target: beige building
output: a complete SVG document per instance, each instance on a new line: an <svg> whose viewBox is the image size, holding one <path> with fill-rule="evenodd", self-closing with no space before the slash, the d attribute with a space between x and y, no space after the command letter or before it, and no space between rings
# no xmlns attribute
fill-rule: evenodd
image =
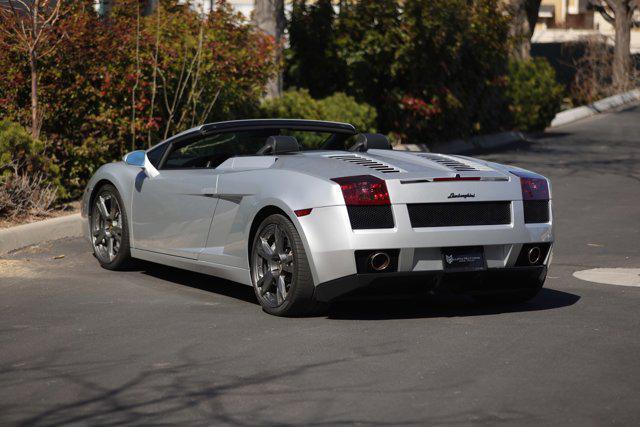
<svg viewBox="0 0 640 427"><path fill-rule="evenodd" d="M592 10L589 6L589 0L542 0L538 20L538 26L546 28L576 29L587 30L599 30L605 33L613 31L612 25L605 21L599 13Z"/></svg>
<svg viewBox="0 0 640 427"><path fill-rule="evenodd" d="M569 42L578 40L585 37L596 35L603 35L609 39L609 43L613 44L613 39L615 31L612 25L604 20L600 14L589 7L589 0L542 0L535 31L532 40L535 43ZM631 40L631 53L640 53L640 29L632 29ZM640 13L636 12L638 18L640 21Z"/></svg>
<svg viewBox="0 0 640 427"><path fill-rule="evenodd" d="M542 0L539 13L538 24L550 28L569 28L594 29L594 12L588 8L589 0Z"/></svg>

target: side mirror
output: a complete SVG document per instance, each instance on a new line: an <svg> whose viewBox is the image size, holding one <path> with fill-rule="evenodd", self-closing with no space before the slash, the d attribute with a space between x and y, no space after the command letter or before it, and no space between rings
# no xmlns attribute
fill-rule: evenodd
<svg viewBox="0 0 640 427"><path fill-rule="evenodd" d="M123 159L126 164L144 169L147 175L152 178L158 176L159 172L153 165L149 160L144 150L139 150L131 152L125 155Z"/></svg>

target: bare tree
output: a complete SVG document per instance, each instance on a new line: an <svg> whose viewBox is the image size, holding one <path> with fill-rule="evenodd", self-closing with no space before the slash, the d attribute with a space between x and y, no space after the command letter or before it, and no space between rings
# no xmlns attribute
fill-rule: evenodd
<svg viewBox="0 0 640 427"><path fill-rule="evenodd" d="M631 61L630 49L631 27L636 25L633 20L634 11L640 6L639 0L591 0L591 5L594 10L598 11L605 20L614 26L615 30L615 41L613 63L613 85L616 90L624 90L628 89L630 83Z"/></svg>
<svg viewBox="0 0 640 427"><path fill-rule="evenodd" d="M531 43L531 38L534 31L538 16L541 0L509 0L506 6L508 12L511 18L510 34L513 40L512 57L517 59L524 60L530 59Z"/></svg>
<svg viewBox="0 0 640 427"><path fill-rule="evenodd" d="M205 96L206 85L204 84L203 69L204 42L206 21L201 18L197 42L195 49L185 45L181 54L171 59L181 64L179 73L173 75L169 69L163 69L159 62L154 65L159 81L158 89L162 92L158 94L164 101L164 107L167 114L164 131L164 138L167 138L172 130L182 130L205 122L218 99L223 86L218 86L211 99Z"/></svg>
<svg viewBox="0 0 640 427"><path fill-rule="evenodd" d="M141 26L141 21L140 23L141 16L140 3L136 1L136 12L135 45L135 81L131 91L131 149L133 152L136 148L136 96L141 76L140 63L140 48Z"/></svg>
<svg viewBox="0 0 640 427"><path fill-rule="evenodd" d="M284 0L254 0L254 4L253 19L257 27L273 38L277 46L276 53L276 60L278 64L282 61L283 54L281 45L285 27ZM267 91L267 98L279 97L283 89L283 77L281 71L268 84Z"/></svg>
<svg viewBox="0 0 640 427"><path fill-rule="evenodd" d="M50 0L6 0L0 7L0 31L4 32L10 42L24 52L28 58L31 77L31 133L34 138L38 138L42 122L42 113L38 98L38 61L43 58L53 53L61 38L56 38L56 25L61 15L61 6L64 1Z"/></svg>
<svg viewBox="0 0 640 427"><path fill-rule="evenodd" d="M161 8L159 4L155 9L155 36L153 56L152 84L151 89L151 97L148 120L147 141L149 148L152 144L152 129L151 124L154 117L156 94L157 96L158 78L157 76L158 72L158 65L160 41L161 31L160 32L161 16Z"/></svg>

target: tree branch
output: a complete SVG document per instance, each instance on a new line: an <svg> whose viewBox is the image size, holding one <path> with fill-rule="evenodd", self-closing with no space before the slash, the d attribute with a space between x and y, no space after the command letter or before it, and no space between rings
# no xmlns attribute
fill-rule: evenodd
<svg viewBox="0 0 640 427"><path fill-rule="evenodd" d="M607 22L613 25L615 22L615 16L611 15L608 9L609 5L605 6L599 1L595 0L591 0L589 4L592 9L600 14L603 18Z"/></svg>

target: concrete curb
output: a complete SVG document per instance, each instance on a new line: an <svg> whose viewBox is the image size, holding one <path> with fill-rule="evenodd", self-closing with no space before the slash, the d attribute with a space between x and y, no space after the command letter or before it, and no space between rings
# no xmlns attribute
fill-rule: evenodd
<svg viewBox="0 0 640 427"><path fill-rule="evenodd" d="M640 90L636 89L628 92L612 96L595 102L591 104L575 108L558 113L550 124L550 128L561 126L567 124L626 105L629 104L640 101Z"/></svg>
<svg viewBox="0 0 640 427"><path fill-rule="evenodd" d="M80 236L83 234L83 223L79 213L21 225L0 230L0 255L19 249L57 239Z"/></svg>
<svg viewBox="0 0 640 427"><path fill-rule="evenodd" d="M485 150L494 150L522 142L526 140L524 133L512 131L473 137L467 140L459 139L440 143L436 143L430 148L425 144L400 144L395 146L394 149L402 151L412 151L433 152L447 154L469 154Z"/></svg>

